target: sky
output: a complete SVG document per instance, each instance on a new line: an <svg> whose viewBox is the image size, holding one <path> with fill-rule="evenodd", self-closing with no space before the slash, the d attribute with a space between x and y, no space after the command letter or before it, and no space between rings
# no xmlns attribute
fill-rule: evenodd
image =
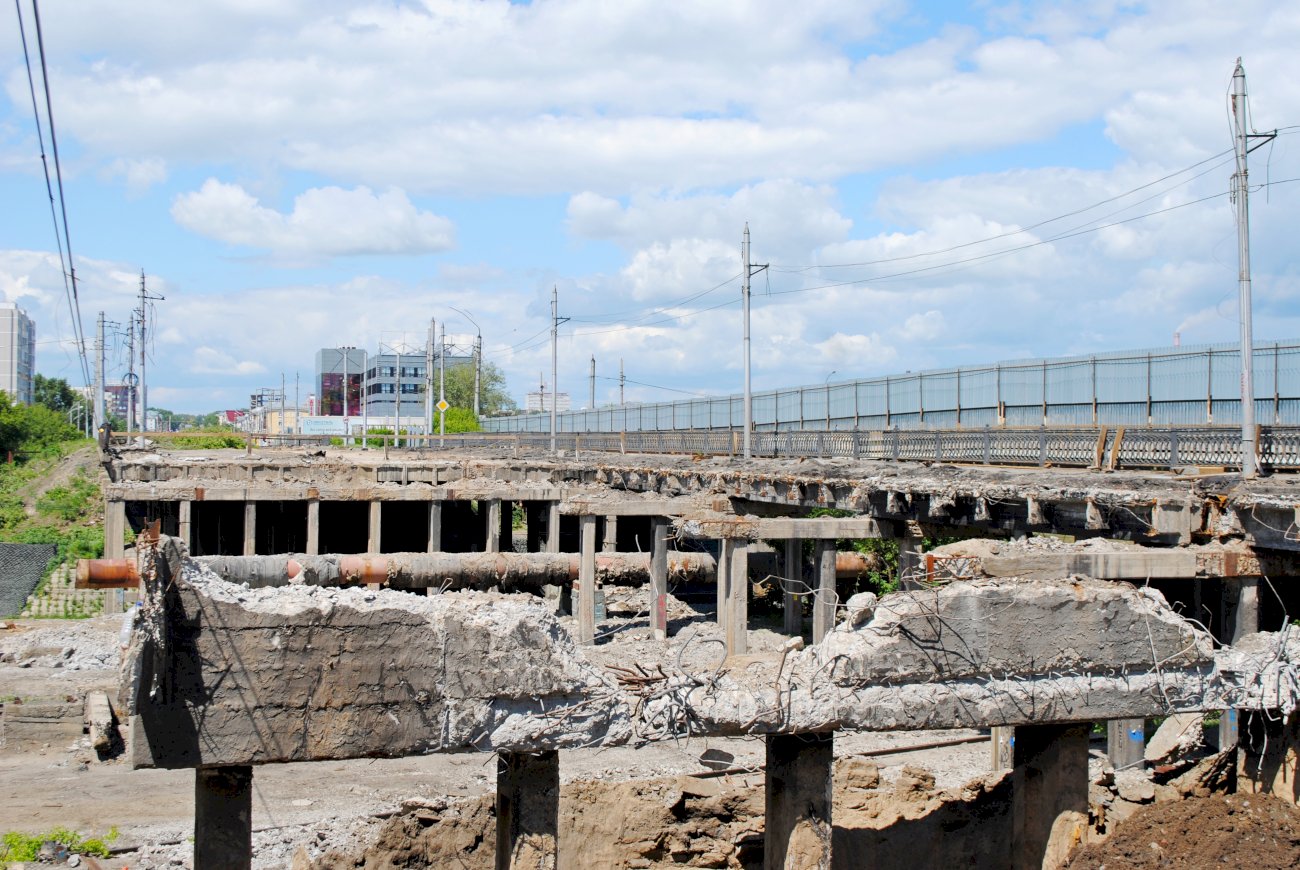
<svg viewBox="0 0 1300 870"><path fill-rule="evenodd" d="M550 376L550 294L560 295L559 388L586 405L590 359L596 357L598 405L617 400L620 359L629 402L737 392L742 388L741 237L747 223L752 237L752 329L755 390L1002 360L1163 346L1237 340L1237 262L1228 89L1238 56L1247 70L1253 129L1281 133L1249 156L1255 335L1260 340L1300 338L1300 272L1293 256L1300 205L1300 4L1284 2L996 2L590 0L374 2L335 0L43 0L39 6L81 320L91 340L99 311L109 320L109 378L125 372L125 327L144 272L150 303L149 404L187 413L247 406L249 393L284 382L306 400L319 347L424 347L432 318L459 344L481 330L485 360L500 367L516 400ZM82 382L18 23L21 8L43 126L47 122L31 0L0 12L0 292L37 321L39 372Z"/></svg>

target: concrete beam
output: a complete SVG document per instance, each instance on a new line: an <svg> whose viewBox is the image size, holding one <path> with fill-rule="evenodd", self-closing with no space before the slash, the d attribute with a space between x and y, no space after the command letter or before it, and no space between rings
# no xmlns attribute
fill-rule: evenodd
<svg viewBox="0 0 1300 870"><path fill-rule="evenodd" d="M495 870L554 870L558 863L558 821L560 797L559 753L551 750L537 753L499 752L497 761L496 842Z"/></svg>
<svg viewBox="0 0 1300 870"><path fill-rule="evenodd" d="M763 870L786 870L793 867L802 870L830 870L832 863L832 802L833 731L811 734L769 735L766 739L764 853Z"/></svg>
<svg viewBox="0 0 1300 870"><path fill-rule="evenodd" d="M866 539L894 537L894 524L887 520L880 520L868 517L848 518L821 517L815 518L773 518L739 517L719 515L703 516L686 516L679 525L678 532L681 537L717 539L781 540L795 538L807 540L838 539Z"/></svg>
<svg viewBox="0 0 1300 870"><path fill-rule="evenodd" d="M248 766L224 766L195 770L195 808L193 870L250 870L252 861L252 768Z"/></svg>
<svg viewBox="0 0 1300 870"><path fill-rule="evenodd" d="M698 509L698 504L692 500L682 504L668 498L627 500L623 501L616 499L596 499L570 496L560 503L561 514L580 516L590 514L607 517L627 516L634 517L679 516L686 511Z"/></svg>
<svg viewBox="0 0 1300 870"><path fill-rule="evenodd" d="M1014 870L1040 870L1061 866L1073 847L1083 841L1088 825L1088 738L1090 726L1085 724L1023 726L1016 729L1013 752L1012 793L1011 866Z"/></svg>
<svg viewBox="0 0 1300 870"><path fill-rule="evenodd" d="M984 574L992 577L1055 578L1078 575L1100 579L1142 581L1148 578L1175 579L1191 579L1199 575L1197 553L1184 550L1167 550L1145 549L1119 552L1072 552L1029 551L1022 553L1007 552L978 558Z"/></svg>

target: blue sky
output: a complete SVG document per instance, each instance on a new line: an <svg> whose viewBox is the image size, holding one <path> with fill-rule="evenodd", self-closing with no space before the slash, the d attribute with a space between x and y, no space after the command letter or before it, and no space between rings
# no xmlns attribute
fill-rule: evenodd
<svg viewBox="0 0 1300 870"><path fill-rule="evenodd" d="M550 366L546 330L551 286L559 287L563 315L560 387L583 399L590 356L603 378L627 370L632 400L735 391L740 387L739 256L742 225L750 223L755 260L773 265L754 285L754 378L760 388L950 365L1139 347L1235 340L1236 244L1223 159L1182 171L1229 148L1225 95L1236 56L1244 57L1257 128L1300 126L1300 9L1285 3L1145 3L659 2L578 0L394 3L223 0L196 5L143 0L88 4L49 0L40 5L84 323L92 330L96 311L124 324L142 268L157 294L150 401L181 412L241 406L255 389L301 374L305 396L317 347L422 340L431 317L458 335L474 330L452 307L471 312L518 399ZM0 292L37 318L39 370L80 381L14 10L0 14ZM1291 253L1300 200L1298 140L1288 132L1252 156L1252 205L1257 337L1300 337L1300 279ZM1111 204L1038 227L1043 222L1115 197ZM614 380L599 381L598 401L617 397ZM30 0L21 0L31 48L35 50Z"/></svg>

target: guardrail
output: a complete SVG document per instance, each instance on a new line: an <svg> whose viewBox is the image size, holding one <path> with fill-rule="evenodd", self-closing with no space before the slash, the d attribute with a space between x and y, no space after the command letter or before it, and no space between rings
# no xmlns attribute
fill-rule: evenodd
<svg viewBox="0 0 1300 870"><path fill-rule="evenodd" d="M759 458L812 457L1034 466L1165 469L1199 466L1241 467L1241 430L1237 427L1099 427L994 428L929 430L903 429L862 431L816 430L752 433L752 455ZM740 430L677 431L610 433L558 433L555 447L568 452L584 451L738 456L741 452ZM370 435L370 447L383 450L406 449L422 452L475 447L520 447L548 449L551 436L537 433L468 433L451 435ZM1273 470L1300 470L1300 426L1260 426L1257 443L1261 467ZM255 446L309 447L328 446L361 449L360 438L252 433L232 433L250 454ZM183 433L114 433L113 443L127 445L145 440L161 442L195 436Z"/></svg>

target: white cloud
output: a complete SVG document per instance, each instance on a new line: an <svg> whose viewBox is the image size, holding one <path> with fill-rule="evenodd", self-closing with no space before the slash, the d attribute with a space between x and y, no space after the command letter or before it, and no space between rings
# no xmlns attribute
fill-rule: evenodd
<svg viewBox="0 0 1300 870"><path fill-rule="evenodd" d="M312 188L296 197L291 213L285 214L264 206L241 186L208 179L198 191L177 196L170 211L177 223L194 232L229 244L266 250L285 256L329 257L366 254L421 254L447 250L454 246L454 228L448 219L416 208L402 191L389 190L375 196L366 186L347 191L337 187Z"/></svg>
<svg viewBox="0 0 1300 870"><path fill-rule="evenodd" d="M228 353L208 346L199 346L193 350L189 370L199 374L234 375L247 375L265 372L266 368L263 364L254 360L237 360Z"/></svg>
<svg viewBox="0 0 1300 870"><path fill-rule="evenodd" d="M165 182L168 177L167 163L157 156L139 159L117 158L108 168L107 175L111 177L119 177L123 179L130 195L137 196L145 192L151 187Z"/></svg>

